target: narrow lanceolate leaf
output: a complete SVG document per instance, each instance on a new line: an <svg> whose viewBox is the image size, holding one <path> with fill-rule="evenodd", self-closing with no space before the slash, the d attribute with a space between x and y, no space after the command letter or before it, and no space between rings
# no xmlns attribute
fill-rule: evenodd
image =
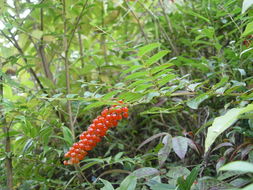
<svg viewBox="0 0 253 190"><path fill-rule="evenodd" d="M158 53L149 58L145 63L146 65L150 66L158 61L170 52L171 51L166 50L162 50L164 51L161 51Z"/></svg>
<svg viewBox="0 0 253 190"><path fill-rule="evenodd" d="M205 94L202 94L193 99L192 99L189 101L187 103L188 106L193 109L197 109L200 104L204 101L209 98L209 96L206 92Z"/></svg>
<svg viewBox="0 0 253 190"><path fill-rule="evenodd" d="M163 141L162 141L164 145L160 150L159 149L158 156L159 166L161 167L167 159L171 151L172 147L172 136L169 134L167 134L163 139Z"/></svg>
<svg viewBox="0 0 253 190"><path fill-rule="evenodd" d="M72 145L74 141L74 137L73 139L72 133L69 128L68 128L64 126L62 127L64 139L65 141L68 145Z"/></svg>
<svg viewBox="0 0 253 190"><path fill-rule="evenodd" d="M225 115L215 118L215 119L211 127L208 128L208 131L207 136L205 142L205 152L207 152L218 136L227 129L235 123L238 119L241 114L252 111L253 109L253 104L251 104L246 107L242 108L234 108L228 111Z"/></svg>
<svg viewBox="0 0 253 190"><path fill-rule="evenodd" d="M229 163L219 169L219 171L234 171L245 172L245 173L249 172L253 173L253 164L248 162L242 161L236 161Z"/></svg>
<svg viewBox="0 0 253 190"><path fill-rule="evenodd" d="M144 167L146 168L141 168L134 171L131 175L138 177L136 178L141 178L157 174L159 174L159 170L155 169L157 168L148 167Z"/></svg>
<svg viewBox="0 0 253 190"><path fill-rule="evenodd" d="M125 80L131 80L141 78L148 76L148 72L146 71L142 71L140 72L136 72L127 76L126 78L125 76Z"/></svg>
<svg viewBox="0 0 253 190"><path fill-rule="evenodd" d="M186 137L178 136L177 137L173 137L172 139L172 143L173 149L175 152L180 158L180 159L184 159L185 156L188 148L188 139Z"/></svg>
<svg viewBox="0 0 253 190"><path fill-rule="evenodd" d="M242 37L245 37L253 33L253 22L249 22L251 23L248 23L242 35Z"/></svg>
<svg viewBox="0 0 253 190"><path fill-rule="evenodd" d="M242 14L248 10L253 4L253 0L245 0L243 1L242 10Z"/></svg>
<svg viewBox="0 0 253 190"><path fill-rule="evenodd" d="M149 44L140 48L138 54L138 56L142 57L142 56L151 51L154 50L154 49L159 47L161 45L158 43L152 43L150 44Z"/></svg>
<svg viewBox="0 0 253 190"><path fill-rule="evenodd" d="M188 190L192 189L191 188L191 187L196 179L198 175L200 168L199 166L196 166L187 177L185 181L186 181L187 187Z"/></svg>
<svg viewBox="0 0 253 190"><path fill-rule="evenodd" d="M23 154L24 153L32 146L34 141L32 140L34 139L29 139L24 146L23 150Z"/></svg>

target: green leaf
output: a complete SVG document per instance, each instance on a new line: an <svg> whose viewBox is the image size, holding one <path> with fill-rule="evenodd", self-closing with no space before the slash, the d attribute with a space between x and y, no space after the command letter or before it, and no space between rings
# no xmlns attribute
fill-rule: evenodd
<svg viewBox="0 0 253 190"><path fill-rule="evenodd" d="M212 89L216 90L217 89L223 86L228 82L229 78L228 76L223 76L225 77L221 77L223 78L219 81L221 82L219 82L212 87Z"/></svg>
<svg viewBox="0 0 253 190"><path fill-rule="evenodd" d="M26 143L23 148L22 153L23 151L23 154L32 146L34 142L33 139L28 139Z"/></svg>
<svg viewBox="0 0 253 190"><path fill-rule="evenodd" d="M186 179L186 183L188 187L189 190L190 190L192 185L196 179L198 175L200 167L201 166L196 166L187 177Z"/></svg>
<svg viewBox="0 0 253 190"><path fill-rule="evenodd" d="M215 119L211 127L208 128L208 131L207 136L205 142L205 152L207 152L218 136L232 125L236 122L241 114L248 112L253 110L253 104L251 104L246 107L242 108L234 108L228 111L225 115L215 118Z"/></svg>
<svg viewBox="0 0 253 190"><path fill-rule="evenodd" d="M245 172L245 173L249 172L253 173L253 164L248 162L242 161L236 161L229 163L225 165L220 168L219 167L219 171L236 171Z"/></svg>
<svg viewBox="0 0 253 190"><path fill-rule="evenodd" d="M188 11L183 11L186 13L199 18L205 21L210 24L211 23L210 20L203 16L197 13L190 10L186 10Z"/></svg>
<svg viewBox="0 0 253 190"><path fill-rule="evenodd" d="M140 48L139 51L137 55L140 57L141 57L147 53L151 51L160 46L160 44L158 43L151 43L153 44L149 44Z"/></svg>
<svg viewBox="0 0 253 190"><path fill-rule="evenodd" d="M159 170L155 169L157 168L147 167L143 167L145 168L141 168L134 171L131 175L136 176L138 179L141 178L147 177L152 175L159 174Z"/></svg>
<svg viewBox="0 0 253 190"><path fill-rule="evenodd" d="M168 176L170 178L174 179L178 179L178 178L183 176L185 178L191 173L186 167L178 166L174 167L170 167L170 169L168 173L165 175Z"/></svg>
<svg viewBox="0 0 253 190"><path fill-rule="evenodd" d="M253 21L249 23L248 23L242 35L242 37L246 37L251 34L253 33Z"/></svg>
<svg viewBox="0 0 253 190"><path fill-rule="evenodd" d="M126 77L125 76L125 80L133 80L134 79L146 77L148 73L146 72L148 71L143 71L139 72L136 72L131 74Z"/></svg>
<svg viewBox="0 0 253 190"><path fill-rule="evenodd" d="M188 139L186 137L178 136L177 137L173 137L172 140L172 145L173 149L175 152L180 158L180 159L184 159L185 156L187 152L188 146Z"/></svg>
<svg viewBox="0 0 253 190"><path fill-rule="evenodd" d="M163 64L159 66L157 66L155 67L150 70L150 73L153 75L158 72L163 71L163 70L168 68L169 67L173 66L175 64L169 63L165 63L167 64Z"/></svg>
<svg viewBox="0 0 253 190"><path fill-rule="evenodd" d="M160 183L156 183L156 184L151 186L150 188L153 190L176 190L176 187L172 185L168 184Z"/></svg>
<svg viewBox="0 0 253 190"><path fill-rule="evenodd" d="M140 93L126 92L123 93L119 95L119 99L123 99L128 102L129 100L129 102L132 101L136 101L142 98L144 95Z"/></svg>
<svg viewBox="0 0 253 190"><path fill-rule="evenodd" d="M169 82L177 77L176 75L172 74L168 74L168 75L164 77L160 80L158 82L159 85L162 86Z"/></svg>
<svg viewBox="0 0 253 190"><path fill-rule="evenodd" d="M178 186L179 189L182 190L188 190L188 189L185 179L183 177L179 177L177 180Z"/></svg>
<svg viewBox="0 0 253 190"><path fill-rule="evenodd" d="M102 163L98 161L94 161L89 163L88 163L82 166L81 169L83 171L89 168L94 165L99 164L100 164Z"/></svg>
<svg viewBox="0 0 253 190"><path fill-rule="evenodd" d="M204 101L209 98L209 94L207 93L203 93L205 94L202 94L193 99L192 99L189 101L187 103L188 106L193 109L198 109L198 106Z"/></svg>
<svg viewBox="0 0 253 190"><path fill-rule="evenodd" d="M253 188L253 184L251 184L241 189L242 190L252 190Z"/></svg>
<svg viewBox="0 0 253 190"><path fill-rule="evenodd" d="M102 106L107 104L103 102L94 102L96 103L92 103L87 106L83 109L83 111L87 111L93 108L101 107Z"/></svg>
<svg viewBox="0 0 253 190"><path fill-rule="evenodd" d="M159 150L158 155L159 166L162 166L167 159L171 151L172 147L172 136L169 134L167 134L163 139L162 143L165 145Z"/></svg>
<svg viewBox="0 0 253 190"><path fill-rule="evenodd" d="M246 12L253 4L253 0L245 0L243 1L242 10L242 14Z"/></svg>
<svg viewBox="0 0 253 190"><path fill-rule="evenodd" d="M104 187L100 189L102 190L114 190L114 189L112 185L109 181L102 179L98 179L101 180L103 182L104 186Z"/></svg>
<svg viewBox="0 0 253 190"><path fill-rule="evenodd" d="M43 31L39 30L34 30L33 32L32 30L31 36L37 39L40 39L43 35Z"/></svg>
<svg viewBox="0 0 253 190"><path fill-rule="evenodd" d="M120 185L120 187L116 189L119 190L135 190L137 182L137 177L135 176L130 175L128 176L124 179Z"/></svg>
<svg viewBox="0 0 253 190"><path fill-rule="evenodd" d="M62 128L63 132L63 136L66 143L70 146L73 144L74 140L72 133L69 128L68 128L64 126Z"/></svg>
<svg viewBox="0 0 253 190"><path fill-rule="evenodd" d="M164 51L161 51L154 55L145 62L146 65L150 66L155 63L170 52L171 51L166 50L162 50Z"/></svg>

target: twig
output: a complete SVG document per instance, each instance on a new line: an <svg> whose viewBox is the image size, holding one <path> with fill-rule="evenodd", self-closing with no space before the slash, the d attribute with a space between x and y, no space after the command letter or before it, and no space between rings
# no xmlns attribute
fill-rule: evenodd
<svg viewBox="0 0 253 190"><path fill-rule="evenodd" d="M85 65L84 60L83 45L81 35L80 33L81 27L79 27L78 36L79 46L80 50L80 54L81 58L80 56L81 63L81 67L84 68L84 63Z"/></svg>
<svg viewBox="0 0 253 190"><path fill-rule="evenodd" d="M22 58L27 65L28 65L28 63L27 59L26 59L23 51L16 40L14 35L9 31L11 36L12 37L10 37L1 30L1 34L11 43L13 44L13 45L18 51L22 57ZM44 93L47 93L44 88L44 87L41 82L37 76L35 72L32 68L29 68L28 70L32 75L37 83Z"/></svg>
<svg viewBox="0 0 253 190"><path fill-rule="evenodd" d="M63 13L64 31L63 41L64 51L64 62L65 68L66 86L67 94L70 94L70 74L68 60L68 49L69 45L67 39L67 28L66 11L65 0L62 0L63 4ZM71 105L71 101L69 100L67 100L67 109L69 118L70 128L71 132L75 139L75 136L74 127L73 118Z"/></svg>
<svg viewBox="0 0 253 190"><path fill-rule="evenodd" d="M125 2L130 11L135 18L138 24L144 38L147 44L148 42L149 44L148 38L144 30L142 25L141 24L139 19L135 13L129 5L127 1L125 0Z"/></svg>
<svg viewBox="0 0 253 190"><path fill-rule="evenodd" d="M13 190L13 177L12 166L11 149L11 142L9 134L9 127L6 127L6 120L3 113L3 108L0 104L0 112L1 110L0 117L1 117L0 120L1 120L4 127L3 128L3 133L7 135L6 136L4 140L5 148L6 155L5 162L6 169L7 181L7 185L9 190ZM0 89L1 103L3 99L3 76L0 76ZM0 59L0 68L2 71L2 64Z"/></svg>

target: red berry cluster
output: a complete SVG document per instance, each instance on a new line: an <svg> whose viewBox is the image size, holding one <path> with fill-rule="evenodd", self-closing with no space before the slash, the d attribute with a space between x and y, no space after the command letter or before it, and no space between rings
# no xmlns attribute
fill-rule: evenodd
<svg viewBox="0 0 253 190"><path fill-rule="evenodd" d="M80 138L79 142L73 144L73 145L70 149L65 155L66 158L70 158L71 159L67 160L64 161L64 165L70 165L79 163L79 161L85 159L83 158L87 155L87 151L91 150L95 147L97 143L101 141L101 138L105 136L107 132L107 130L118 125L118 121L122 119L123 118L128 118L128 109L129 108L116 105L112 105L108 110L107 108L102 111L100 116L93 120L93 122L88 128L88 130L83 132L79 137ZM120 104L123 104L123 101L119 101Z"/></svg>

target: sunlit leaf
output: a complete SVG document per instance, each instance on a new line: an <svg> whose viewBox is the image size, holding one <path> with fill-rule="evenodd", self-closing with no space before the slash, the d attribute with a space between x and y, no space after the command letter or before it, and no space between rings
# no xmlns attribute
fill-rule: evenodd
<svg viewBox="0 0 253 190"><path fill-rule="evenodd" d="M246 12L253 4L253 0L245 0L243 1L242 10L242 14Z"/></svg>
<svg viewBox="0 0 253 190"><path fill-rule="evenodd" d="M207 136L205 142L205 152L207 152L218 136L232 125L236 122L241 114L248 112L253 110L253 104L251 104L246 107L242 108L234 108L230 110L224 115L216 118L213 123L211 127L208 128L208 131Z"/></svg>
<svg viewBox="0 0 253 190"><path fill-rule="evenodd" d="M236 171L245 172L249 172L253 173L253 164L248 162L242 161L233 161L235 162L231 162L225 165L218 170L221 171Z"/></svg>

